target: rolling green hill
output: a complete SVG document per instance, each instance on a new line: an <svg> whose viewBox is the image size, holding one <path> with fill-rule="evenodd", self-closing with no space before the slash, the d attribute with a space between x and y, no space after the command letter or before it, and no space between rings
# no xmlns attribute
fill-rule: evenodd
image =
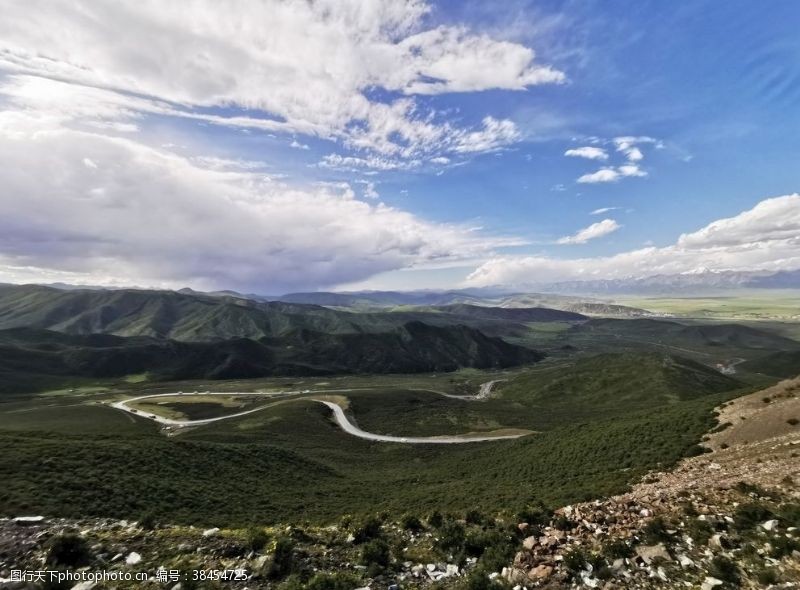
<svg viewBox="0 0 800 590"><path fill-rule="evenodd" d="M742 369L756 373L760 373L774 377L787 378L793 377L800 374L800 351L794 350L792 351L779 351L760 358L745 362L740 365Z"/></svg>
<svg viewBox="0 0 800 590"><path fill-rule="evenodd" d="M653 347L666 347L689 353L697 352L707 355L728 355L745 354L756 356L779 350L800 350L800 343L772 332L738 324L687 324L655 319L604 319L593 319L571 328L562 334L562 341L580 347L598 343L605 348L634 349Z"/></svg>
<svg viewBox="0 0 800 590"><path fill-rule="evenodd" d="M436 434L488 430L501 427L521 428L542 431L573 424L618 416L634 411L663 408L737 389L745 386L742 382L687 358L664 354L643 352L639 353L612 353L574 359L568 362L546 363L500 380L495 384L495 395L479 402L450 398L425 391L393 391L389 394L355 393L349 396L351 409L360 426L372 432L406 436L422 436Z"/></svg>
<svg viewBox="0 0 800 590"><path fill-rule="evenodd" d="M26 407L22 413L0 413L0 476L6 483L0 499L4 512L75 516L97 515L132 519L151 512L159 519L212 526L246 526L268 522L337 521L343 514L408 513L424 517L434 510L462 513L477 506L484 514L513 513L541 502L553 507L617 492L648 471L670 465L690 450L713 424L711 410L727 394L710 394L664 405L656 397L646 409L618 405L613 414L564 414L539 434L517 440L471 445L410 445L373 443L344 434L330 419L330 413L323 405L300 401L283 404L256 414L197 428L176 437L158 435L152 423L105 407L66 405L58 409L43 405ZM517 415L526 403L517 400Z"/></svg>
<svg viewBox="0 0 800 590"><path fill-rule="evenodd" d="M111 378L147 372L155 380L249 378L276 375L304 375L344 373L439 372L467 367L480 368L500 368L541 360L542 355L535 351L510 344L465 326L438 327L416 322L409 323L382 333L325 334L308 330L296 330L280 337L253 339L239 338L206 342L183 342L142 337L123 337L97 334L84 336L24 328L0 331L0 391L26 391L39 389L42 380L76 377Z"/></svg>
<svg viewBox="0 0 800 590"><path fill-rule="evenodd" d="M467 304L450 304L452 305L422 307L419 311L431 311L459 317L489 320L497 320L517 322L550 322L554 321L571 322L579 322L589 319L585 316L577 313L539 307L515 308L490 307Z"/></svg>
<svg viewBox="0 0 800 590"><path fill-rule="evenodd" d="M740 382L700 363L678 356L655 353L608 353L581 359L569 366L568 370L552 369L525 374L499 386L502 397L544 407L548 412L555 408L589 409L596 412L623 407L642 408L674 403L742 387Z"/></svg>

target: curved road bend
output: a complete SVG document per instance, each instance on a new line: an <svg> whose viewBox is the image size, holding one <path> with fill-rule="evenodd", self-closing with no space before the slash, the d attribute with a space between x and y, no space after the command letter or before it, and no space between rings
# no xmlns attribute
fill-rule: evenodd
<svg viewBox="0 0 800 590"><path fill-rule="evenodd" d="M348 418L341 407L335 403L321 400L313 400L324 404L332 410L336 421L340 428L347 433L360 438L373 441L412 444L457 444L475 442L484 442L488 441L519 438L527 433L512 434L491 436L479 435L443 436L429 437L402 437L376 434L367 432L354 425Z"/></svg>
<svg viewBox="0 0 800 590"><path fill-rule="evenodd" d="M350 421L340 406L332 402L308 398L312 401L324 404L333 411L334 417L339 427L345 432L353 436L367 440L379 442L388 442L408 444L459 444L475 442L486 442L495 440L514 439L524 436L528 433L518 433L490 436L478 434L454 436L450 435L429 437L403 437L377 434L364 431ZM194 420L177 420L130 408L127 404L136 401L164 397L175 397L182 394L170 393L141 396L111 403L110 407L152 420L158 423L168 426L182 427L207 424L242 416L263 410L266 406L218 417ZM234 396L248 395L270 397L284 397L295 394L308 393L325 394L334 392L332 389L327 391L303 392L297 391L266 393L207 392L201 393L188 393L184 395L191 396L216 395Z"/></svg>

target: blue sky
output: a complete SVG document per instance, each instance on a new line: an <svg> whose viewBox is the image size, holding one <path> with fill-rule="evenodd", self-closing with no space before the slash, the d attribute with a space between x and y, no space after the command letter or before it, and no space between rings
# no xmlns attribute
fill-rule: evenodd
<svg viewBox="0 0 800 590"><path fill-rule="evenodd" d="M527 284L574 278L599 278L712 269L779 269L800 267L799 141L800 121L800 5L795 2L507 2L414 2L319 3L319 10L262 2L242 3L241 15L220 11L219 4L199 2L191 20L156 3L57 2L12 13L1 28L0 97L9 158L20 158L20 133L30 142L10 184L17 189L4 205L7 241L0 240L0 281L61 280L99 283L246 289L274 293L293 289L446 287ZM65 185L48 184L37 150L43 150ZM115 33L124 29L132 42L115 46ZM46 214L85 207L80 216Z"/></svg>

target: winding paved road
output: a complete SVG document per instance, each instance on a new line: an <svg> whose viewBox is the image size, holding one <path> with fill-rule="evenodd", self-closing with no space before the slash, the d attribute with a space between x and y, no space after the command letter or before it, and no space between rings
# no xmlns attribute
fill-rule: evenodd
<svg viewBox="0 0 800 590"><path fill-rule="evenodd" d="M128 404L142 400L168 397L221 395L226 396L260 396L270 398L283 398L293 395L303 394L308 395L332 394L346 392L352 390L320 390L314 391L306 390L269 393L235 392L171 393L146 395L110 403L110 407L142 417L170 427L184 427L202 425L247 415L265 409L268 405L236 413L212 418L193 420L178 420L131 408ZM353 436L371 441L410 444L458 444L520 438L528 432L489 435L480 433L424 437L403 437L377 434L364 431L350 421L341 406L329 401L311 398L299 398L324 404L332 410L336 422L343 431ZM479 399L489 393L495 382L493 381L482 385L479 394L471 399Z"/></svg>
<svg viewBox="0 0 800 590"><path fill-rule="evenodd" d="M453 436L418 437L402 437L376 434L367 432L354 425L348 418L341 407L335 403L321 400L313 400L324 404L332 410L336 421L340 428L347 433L360 438L373 441L413 444L455 444L475 442L483 442L497 440L519 438L527 433L520 433L490 436L478 434L469 434Z"/></svg>

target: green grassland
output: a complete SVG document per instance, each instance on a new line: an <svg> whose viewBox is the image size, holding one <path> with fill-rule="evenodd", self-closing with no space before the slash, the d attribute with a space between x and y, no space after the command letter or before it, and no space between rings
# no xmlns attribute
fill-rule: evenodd
<svg viewBox="0 0 800 590"><path fill-rule="evenodd" d="M469 402L420 391L387 387L375 392L360 390L348 393L351 412L362 427L408 434L518 426L541 431L523 439L461 445L406 445L368 442L343 433L331 419L329 410L320 404L302 400L278 404L255 413L192 429L166 438L152 422L88 401L86 397L31 397L0 405L0 477L6 484L0 493L0 513L39 513L72 516L100 515L128 518L150 512L167 521L228 526L291 521L329 522L347 513L425 514L433 510L460 511L476 507L487 512L514 512L538 500L552 506L617 492L647 471L670 464L693 449L703 433L713 425L712 408L722 400L742 392L742 384L687 361L673 360L665 366L663 357L622 355L574 364L565 363L514 372L499 386L497 399ZM459 377L415 376L417 384L443 383L457 392L467 379L486 380L473 371ZM590 388L578 387L588 379Z"/></svg>
<svg viewBox="0 0 800 590"><path fill-rule="evenodd" d="M267 398L250 396L220 396L183 395L179 396L143 399L132 403L129 406L143 413L150 413L169 418L183 420L201 420L226 416L252 410L268 403Z"/></svg>
<svg viewBox="0 0 800 590"><path fill-rule="evenodd" d="M616 297L617 301L622 304L646 309L653 312L671 314L707 320L781 320L796 323L800 318L800 290L776 290L765 292L744 291L716 296L676 297Z"/></svg>
<svg viewBox="0 0 800 590"><path fill-rule="evenodd" d="M505 427L530 429L538 431L547 430L580 420L595 420L615 417L632 411L665 406L701 396L743 388L744 384L693 361L655 353L625 353L580 357L572 362L563 361L527 370L496 384L496 394L489 399L476 401L452 399L424 391L376 391L349 396L351 412L360 426L368 431L403 436L420 436L490 430Z"/></svg>
<svg viewBox="0 0 800 590"><path fill-rule="evenodd" d="M730 323L694 323L642 318L625 320L617 319L593 319L560 332L558 342L574 351L591 353L648 350L691 358L708 365L723 364L738 358L749 360L762 357L780 350L800 350L800 342L769 329Z"/></svg>

